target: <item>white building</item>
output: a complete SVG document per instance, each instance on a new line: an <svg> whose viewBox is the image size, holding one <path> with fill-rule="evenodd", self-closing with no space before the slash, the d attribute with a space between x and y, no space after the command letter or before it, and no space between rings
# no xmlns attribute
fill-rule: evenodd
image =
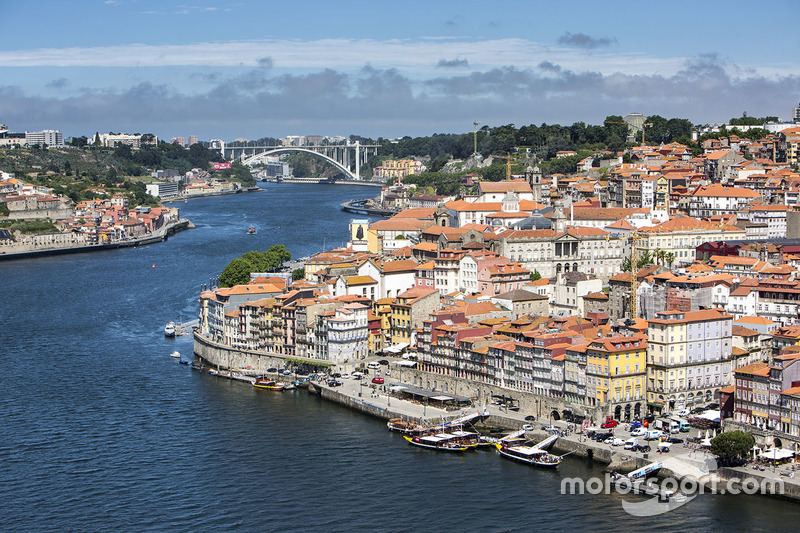
<svg viewBox="0 0 800 533"><path fill-rule="evenodd" d="M369 332L368 327L368 307L357 303L351 303L335 309L332 316L327 316L331 313L324 313L319 315L323 323L323 327L326 332L327 354L329 360L338 364L351 363L367 357Z"/></svg>
<svg viewBox="0 0 800 533"><path fill-rule="evenodd" d="M33 146L37 145L51 147L59 147L64 146L62 132L58 130L43 130L39 131L25 132L25 144L28 146Z"/></svg>

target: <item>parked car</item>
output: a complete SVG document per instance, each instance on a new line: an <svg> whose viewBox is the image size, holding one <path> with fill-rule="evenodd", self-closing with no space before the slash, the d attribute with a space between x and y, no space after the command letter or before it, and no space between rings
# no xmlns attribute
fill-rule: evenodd
<svg viewBox="0 0 800 533"><path fill-rule="evenodd" d="M327 381L328 385L332 387L342 386L343 384L343 382L337 379L332 379Z"/></svg>
<svg viewBox="0 0 800 533"><path fill-rule="evenodd" d="M380 376L377 376L372 379L372 383L379 384L384 384L384 378Z"/></svg>
<svg viewBox="0 0 800 533"><path fill-rule="evenodd" d="M340 378L342 377L341 373L335 372L337 373L333 373L332 376L334 378Z"/></svg>
<svg viewBox="0 0 800 533"><path fill-rule="evenodd" d="M527 421L535 421L536 419L536 417L532 415L527 415L524 420Z"/></svg>
<svg viewBox="0 0 800 533"><path fill-rule="evenodd" d="M670 443L677 444L683 443L684 441L683 439L676 437L672 437L672 436L666 439L666 441Z"/></svg>
<svg viewBox="0 0 800 533"><path fill-rule="evenodd" d="M388 366L389 365L389 361L385 359L381 359L383 360L379 360L378 362L380 365L384 365Z"/></svg>
<svg viewBox="0 0 800 533"><path fill-rule="evenodd" d="M277 369L273 367L266 369L266 372L271 373L277 373Z"/></svg>
<svg viewBox="0 0 800 533"><path fill-rule="evenodd" d="M619 424L617 420L611 419L607 419L606 421L602 423L600 427L604 429L610 429L615 427Z"/></svg>
<svg viewBox="0 0 800 533"><path fill-rule="evenodd" d="M631 433L631 437L636 437L645 436L647 432L647 430L642 427L641 427L634 429Z"/></svg>
<svg viewBox="0 0 800 533"><path fill-rule="evenodd" d="M650 446L645 444L646 445L640 445L633 450L636 451L637 451L646 453L651 451L651 447Z"/></svg>
<svg viewBox="0 0 800 533"><path fill-rule="evenodd" d="M287 376L292 374L292 371L286 369L282 371L282 374Z"/></svg>
<svg viewBox="0 0 800 533"><path fill-rule="evenodd" d="M642 422L638 421L633 421L630 426L631 430L633 430L642 427Z"/></svg>
<svg viewBox="0 0 800 533"><path fill-rule="evenodd" d="M351 377L354 379L358 379L360 380L363 376L364 378L364 373L358 371L351 373Z"/></svg>
<svg viewBox="0 0 800 533"><path fill-rule="evenodd" d="M533 426L529 424L525 424L522 426L522 430L527 431L533 431Z"/></svg>
<svg viewBox="0 0 800 533"><path fill-rule="evenodd" d="M619 438L614 438L612 442L611 441L611 445L616 447L621 446L622 446L626 443L625 442L623 439Z"/></svg>
<svg viewBox="0 0 800 533"><path fill-rule="evenodd" d="M373 362L369 362L367 366L370 369L377 369L380 367L380 363L379 363L375 361L371 361Z"/></svg>

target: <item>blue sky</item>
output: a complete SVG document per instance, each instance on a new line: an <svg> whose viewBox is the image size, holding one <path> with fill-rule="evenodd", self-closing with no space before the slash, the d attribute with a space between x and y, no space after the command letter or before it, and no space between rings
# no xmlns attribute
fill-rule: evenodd
<svg viewBox="0 0 800 533"><path fill-rule="evenodd" d="M202 139L278 137L291 134L395 136L471 131L475 119L486 125L601 122L606 115L632 112L686 118L696 123L720 122L742 114L786 117L800 99L800 35L790 27L797 14L796 1L773 0L766 10L751 2L683 1L646 5L642 2L438 1L220 1L124 0L36 1L0 0L3 39L0 45L0 121L15 131L56 128L68 135L90 135L97 131L152 132L163 138L196 134Z"/></svg>

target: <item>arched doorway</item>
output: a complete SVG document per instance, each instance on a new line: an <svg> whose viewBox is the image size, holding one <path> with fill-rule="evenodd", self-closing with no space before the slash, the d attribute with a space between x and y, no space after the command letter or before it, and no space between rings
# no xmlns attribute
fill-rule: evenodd
<svg viewBox="0 0 800 533"><path fill-rule="evenodd" d="M557 421L561 419L561 417L558 411L554 409L552 412L551 411L550 418Z"/></svg>
<svg viewBox="0 0 800 533"><path fill-rule="evenodd" d="M626 405L624 409L624 413L625 421L630 421L631 419L631 404L626 404Z"/></svg>
<svg viewBox="0 0 800 533"><path fill-rule="evenodd" d="M637 402L634 406L633 411L634 419L638 419L641 415L641 402Z"/></svg>
<svg viewBox="0 0 800 533"><path fill-rule="evenodd" d="M621 406L617 405L614 411L614 419L619 420L620 420L621 416Z"/></svg>

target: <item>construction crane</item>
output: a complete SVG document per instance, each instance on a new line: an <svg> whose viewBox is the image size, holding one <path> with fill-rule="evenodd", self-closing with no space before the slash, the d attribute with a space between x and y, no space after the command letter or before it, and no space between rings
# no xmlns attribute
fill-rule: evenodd
<svg viewBox="0 0 800 533"><path fill-rule="evenodd" d="M631 249L630 252L631 276L630 303L631 319L635 321L637 314L637 299L636 295L637 287L637 256L636 243L640 238L638 230L637 228L629 235L629 241Z"/></svg>
<svg viewBox="0 0 800 533"><path fill-rule="evenodd" d="M511 163L514 159L509 152L506 156L498 155L492 155L489 157L496 158L506 159L506 181L510 181L511 175Z"/></svg>

